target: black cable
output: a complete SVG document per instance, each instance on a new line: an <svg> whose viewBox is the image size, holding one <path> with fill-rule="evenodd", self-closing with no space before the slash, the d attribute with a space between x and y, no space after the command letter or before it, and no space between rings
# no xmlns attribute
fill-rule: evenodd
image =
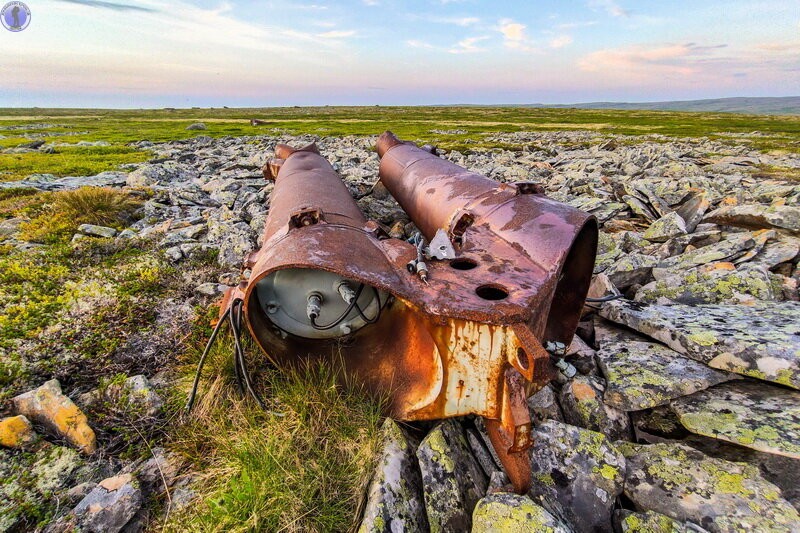
<svg viewBox="0 0 800 533"><path fill-rule="evenodd" d="M200 377L203 366L212 346L216 339L222 324L229 318L231 311L229 307L219 320L213 330L199 361L192 387L185 409L187 413L192 410L195 400L199 384Z"/></svg>
<svg viewBox="0 0 800 533"><path fill-rule="evenodd" d="M364 283L361 283L358 288L353 299L350 303L345 311L335 320L329 324L324 326L321 326L316 323L316 318L311 317L310 319L312 326L315 329L323 331L331 329L335 327L345 320L347 316L351 313L354 307L356 307L358 299L364 287Z"/></svg>
<svg viewBox="0 0 800 533"><path fill-rule="evenodd" d="M237 358L239 363L247 390L262 408L266 410L266 404L259 394L255 390L250 380L245 361L243 348L240 335L242 322L243 302L241 299L236 299L231 306L236 308L236 312L229 316L233 332L235 345L234 348L234 357Z"/></svg>
<svg viewBox="0 0 800 533"><path fill-rule="evenodd" d="M367 318L360 306L358 305L355 306L356 309L361 318L368 324L372 324L376 323L379 319L382 312L382 308L380 300L380 295L378 291L375 287L372 287L375 297L377 301L378 309L375 317L371 319Z"/></svg>
<svg viewBox="0 0 800 533"><path fill-rule="evenodd" d="M613 294L605 296L598 298L591 298L587 297L585 300L586 302L597 303L602 303L618 299L624 298L624 295L620 294Z"/></svg>

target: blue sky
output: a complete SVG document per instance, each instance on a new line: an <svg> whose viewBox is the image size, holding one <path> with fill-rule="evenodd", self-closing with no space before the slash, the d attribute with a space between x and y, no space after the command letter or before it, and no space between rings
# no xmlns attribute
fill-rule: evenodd
<svg viewBox="0 0 800 533"><path fill-rule="evenodd" d="M567 1L393 0L223 1L103 0L28 0L32 21L25 31L13 33L0 28L0 106L154 107L392 104L511 103L568 103L604 100L645 101L742 96L800 95L800 0L764 1L668 1L596 0Z"/></svg>

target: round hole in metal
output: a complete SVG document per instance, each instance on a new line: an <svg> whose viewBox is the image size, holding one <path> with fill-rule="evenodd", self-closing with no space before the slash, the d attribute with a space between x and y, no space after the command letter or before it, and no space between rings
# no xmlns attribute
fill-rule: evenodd
<svg viewBox="0 0 800 533"><path fill-rule="evenodd" d="M469 259L465 259L455 259L450 262L450 267L457 270L470 270L477 267L477 263L473 260Z"/></svg>
<svg viewBox="0 0 800 533"><path fill-rule="evenodd" d="M508 297L508 291L504 287L497 285L482 285L477 288L475 292L482 299L493 301L502 300Z"/></svg>

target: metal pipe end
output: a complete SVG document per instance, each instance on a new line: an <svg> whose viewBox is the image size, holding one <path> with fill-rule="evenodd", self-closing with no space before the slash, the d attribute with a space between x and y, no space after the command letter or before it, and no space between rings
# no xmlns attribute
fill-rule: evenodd
<svg viewBox="0 0 800 533"><path fill-rule="evenodd" d="M285 161L284 159L272 158L267 163L262 169L265 179L274 181L277 177L280 170Z"/></svg>
<svg viewBox="0 0 800 533"><path fill-rule="evenodd" d="M319 149L315 142L313 142L303 147L295 148L286 144L278 144L275 148L275 157L281 159L286 159L296 152L311 152L320 155Z"/></svg>
<svg viewBox="0 0 800 533"><path fill-rule="evenodd" d="M397 145L406 143L397 138L391 131L387 130L382 134L379 137L376 143L376 147L379 157L382 158L387 151Z"/></svg>

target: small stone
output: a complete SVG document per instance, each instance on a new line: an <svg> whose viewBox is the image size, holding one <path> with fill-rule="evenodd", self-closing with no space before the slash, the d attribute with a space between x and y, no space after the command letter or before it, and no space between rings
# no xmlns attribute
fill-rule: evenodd
<svg viewBox="0 0 800 533"><path fill-rule="evenodd" d="M533 484L529 495L535 499L554 500L562 504L565 517L576 531L611 531L611 513L617 496L622 492L626 466L625 459L603 434L554 421L549 420L533 430L533 445L530 451L532 466Z"/></svg>
<svg viewBox="0 0 800 533"><path fill-rule="evenodd" d="M416 452L422 476L426 510L431 531L469 531L471 527L471 515L476 504L486 493L487 479L471 453L461 426L457 420L449 419L440 423L424 438Z"/></svg>
<svg viewBox="0 0 800 533"><path fill-rule="evenodd" d="M62 393L58 380L50 380L38 388L18 396L12 399L14 410L35 423L40 424L57 435L64 438L71 444L86 454L94 453L97 447L95 433L89 426L86 416L72 401Z"/></svg>
<svg viewBox="0 0 800 533"><path fill-rule="evenodd" d="M527 402L530 412L531 418L534 423L540 423L550 419L560 421L564 420L562 412L557 400L555 392L552 385L548 384L528 398Z"/></svg>
<svg viewBox="0 0 800 533"><path fill-rule="evenodd" d="M428 524L422 490L422 481L419 467L414 450L402 429L392 420L387 418L382 426L383 446L378 459L377 467L368 491L366 507L358 533L393 531L424 531L428 529Z"/></svg>
<svg viewBox="0 0 800 533"><path fill-rule="evenodd" d="M650 255L646 255L637 253L633 253L624 255L608 268L604 273L608 276L611 283L616 287L623 290L635 284L639 284L647 282L651 275L652 270L658 263L658 259Z"/></svg>
<svg viewBox="0 0 800 533"><path fill-rule="evenodd" d="M116 229L108 227L90 224L82 224L78 227L78 231L83 234L86 235L98 237L109 238L115 237L118 233Z"/></svg>
<svg viewBox="0 0 800 533"><path fill-rule="evenodd" d="M0 446L11 448L19 448L36 441L37 436L30 422L25 416L19 415L16 416L3 418L0 422Z"/></svg>
<svg viewBox="0 0 800 533"><path fill-rule="evenodd" d="M212 283L204 283L196 287L195 288L195 292L200 295L212 297L217 296L225 292L228 288L228 286L217 283Z"/></svg>
<svg viewBox="0 0 800 533"><path fill-rule="evenodd" d="M662 345L650 342L627 342L603 344L597 355L603 373L607 381L607 387L603 398L606 403L625 411L636 411L667 404L673 399L688 395L728 380L733 379L734 375L712 369L705 365L682 355Z"/></svg>
<svg viewBox="0 0 800 533"><path fill-rule="evenodd" d="M728 371L800 389L800 359L796 356L800 348L800 338L797 334L797 318L800 314L800 302L783 302L779 305L757 304L750 306L728 305L646 305L635 302L618 300L605 304L600 312L603 317L629 327L662 342L674 350L717 369Z"/></svg>
<svg viewBox="0 0 800 533"><path fill-rule="evenodd" d="M504 533L527 533L531 532L572 533L571 529L559 521L546 510L537 504L527 496L510 493L495 492L481 499L476 505L472 518L473 522L472 533L491 533L500 531Z"/></svg>
<svg viewBox="0 0 800 533"><path fill-rule="evenodd" d="M201 122L197 122L199 123L193 123L186 127L186 130L191 131L193 131L206 130L207 128L205 124Z"/></svg>
<svg viewBox="0 0 800 533"><path fill-rule="evenodd" d="M602 433L612 440L631 438L631 428L630 421L626 413L604 402L603 397L604 392L603 387L594 376L588 376L578 375L563 386L559 398L565 421L570 424Z"/></svg>
<svg viewBox="0 0 800 533"><path fill-rule="evenodd" d="M694 232L710 205L705 193L695 193L678 208L677 212L685 222L685 230L690 233Z"/></svg>
<svg viewBox="0 0 800 533"><path fill-rule="evenodd" d="M73 509L72 514L75 518L78 528L83 531L101 533L119 533L142 506L143 500L138 484L131 474L122 474L117 476L103 480Z"/></svg>
<svg viewBox="0 0 800 533"><path fill-rule="evenodd" d="M129 239L137 237L138 235L136 232L131 229L126 229L122 231L117 235L118 240L119 239Z"/></svg>
<svg viewBox="0 0 800 533"><path fill-rule="evenodd" d="M655 511L682 522L691 522L711 532L756 531L793 531L800 522L800 517L795 509L782 498L779 488L761 477L756 467L709 457L690 447L676 443L645 445L625 443L619 445L627 460L624 493L638 509Z"/></svg>
<svg viewBox="0 0 800 533"><path fill-rule="evenodd" d="M672 402L672 408L683 426L694 433L726 441L759 451L800 459L800 393L757 382L738 382L724 384Z"/></svg>
<svg viewBox="0 0 800 533"><path fill-rule="evenodd" d="M183 257L183 253L181 247L176 246L164 249L164 255L169 259L174 262L180 261Z"/></svg>
<svg viewBox="0 0 800 533"><path fill-rule="evenodd" d="M671 212L652 223L648 229L644 233L643 238L652 242L665 242L670 239L688 233L684 219L676 212Z"/></svg>
<svg viewBox="0 0 800 533"><path fill-rule="evenodd" d="M719 261L731 261L743 255L748 250L756 246L756 240L751 232L730 235L725 239L717 243L692 249L692 246L688 246L683 254L661 260L658 264L659 267L665 267L676 266L680 268L689 268Z"/></svg>

